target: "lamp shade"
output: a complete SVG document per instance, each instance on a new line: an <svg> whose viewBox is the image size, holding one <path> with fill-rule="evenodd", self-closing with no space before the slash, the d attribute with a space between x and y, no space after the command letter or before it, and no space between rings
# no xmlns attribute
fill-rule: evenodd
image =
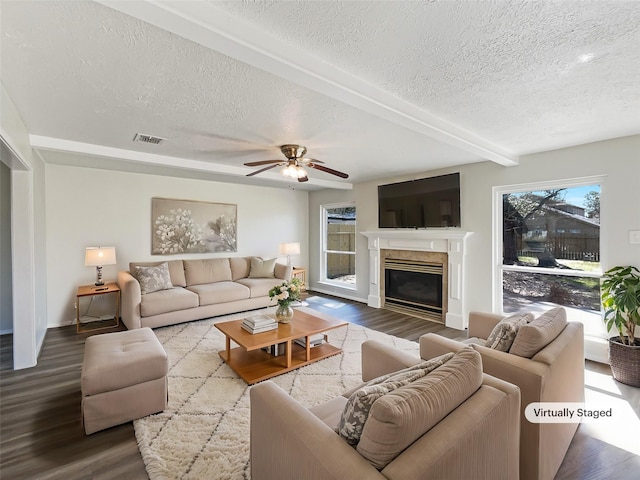
<svg viewBox="0 0 640 480"><path fill-rule="evenodd" d="M100 266L116 264L116 256L115 247L87 247L85 253L85 266Z"/></svg>
<svg viewBox="0 0 640 480"><path fill-rule="evenodd" d="M298 242L292 242L290 243L281 243L280 246L280 254L283 255L299 255L300 253L300 243Z"/></svg>

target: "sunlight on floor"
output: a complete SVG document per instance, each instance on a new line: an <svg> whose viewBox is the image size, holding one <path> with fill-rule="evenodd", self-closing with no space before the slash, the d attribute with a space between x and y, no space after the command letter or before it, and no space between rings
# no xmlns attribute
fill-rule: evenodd
<svg viewBox="0 0 640 480"><path fill-rule="evenodd" d="M585 369L585 389L593 389L611 393L617 396L623 395L617 383L611 375L600 373Z"/></svg>
<svg viewBox="0 0 640 480"><path fill-rule="evenodd" d="M311 296L306 299L307 302L321 305L325 307L330 308L336 309L341 307L345 305L345 303L339 302L332 300L320 297L315 296Z"/></svg>
<svg viewBox="0 0 640 480"><path fill-rule="evenodd" d="M609 444L634 454L640 456L640 443L637 438L640 431L640 419L631 404L622 397L621 386L609 375L592 371L585 369L585 407L590 408L612 409L612 418L603 418L589 422L583 422L582 428L590 435Z"/></svg>

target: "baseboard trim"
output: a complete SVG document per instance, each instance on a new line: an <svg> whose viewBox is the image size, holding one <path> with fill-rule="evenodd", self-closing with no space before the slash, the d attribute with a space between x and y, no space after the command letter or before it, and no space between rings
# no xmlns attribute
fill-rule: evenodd
<svg viewBox="0 0 640 480"><path fill-rule="evenodd" d="M344 293L322 288L315 287L308 292L310 293L317 292L336 297L350 300L358 302L367 304L367 299L365 299L345 294Z"/></svg>

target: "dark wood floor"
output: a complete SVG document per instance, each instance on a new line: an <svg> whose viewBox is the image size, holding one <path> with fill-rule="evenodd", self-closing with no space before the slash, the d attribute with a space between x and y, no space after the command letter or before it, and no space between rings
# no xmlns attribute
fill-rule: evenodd
<svg viewBox="0 0 640 480"><path fill-rule="evenodd" d="M148 479L136 442L132 422L85 437L80 420L80 376L85 340L92 333L76 334L74 326L49 329L37 367L16 371L12 371L12 335L0 336L0 479ZM555 480L592 479L624 479L639 478L640 458L590 436L581 425ZM348 304L340 309L340 316L350 322L414 341L425 333L432 332L452 338L461 337L460 331L386 310L373 309L359 303L341 299L331 299ZM638 388L621 388L624 398L629 397L634 405L636 416L640 416ZM588 369L610 375L609 367L588 362ZM321 309L331 314L334 309L313 304L313 308ZM636 441L639 433L634 431Z"/></svg>

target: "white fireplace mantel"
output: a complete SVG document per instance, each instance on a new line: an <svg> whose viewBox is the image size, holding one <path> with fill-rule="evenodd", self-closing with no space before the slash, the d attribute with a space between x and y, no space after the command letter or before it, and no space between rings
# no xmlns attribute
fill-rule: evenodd
<svg viewBox="0 0 640 480"><path fill-rule="evenodd" d="M467 327L467 312L465 306L464 286L465 278L465 248L466 239L473 233L454 229L443 229L389 230L366 231L361 233L368 238L369 258L369 286L368 305L377 308L382 307L383 299L380 289L380 251L385 249L447 253L448 260L448 284L447 311L445 317L445 326L462 330Z"/></svg>

